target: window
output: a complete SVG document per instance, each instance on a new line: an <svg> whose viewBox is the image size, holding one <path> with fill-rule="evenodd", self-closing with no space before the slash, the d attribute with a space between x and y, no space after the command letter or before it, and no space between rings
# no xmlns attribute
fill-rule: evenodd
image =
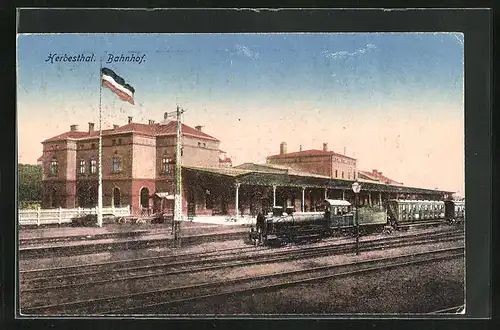
<svg viewBox="0 0 500 330"><path fill-rule="evenodd" d="M97 163L96 159L91 159L90 162L90 170L91 174L95 174L97 171Z"/></svg>
<svg viewBox="0 0 500 330"><path fill-rule="evenodd" d="M342 171L342 179L344 179L344 171Z"/></svg>
<svg viewBox="0 0 500 330"><path fill-rule="evenodd" d="M84 174L85 172L85 160L81 159L79 162L79 174Z"/></svg>
<svg viewBox="0 0 500 330"><path fill-rule="evenodd" d="M205 148L206 147L206 143L203 143L203 147Z"/></svg>
<svg viewBox="0 0 500 330"><path fill-rule="evenodd" d="M167 174L171 172L171 166L172 162L171 158L165 157L161 159L163 160L162 161L161 172Z"/></svg>
<svg viewBox="0 0 500 330"><path fill-rule="evenodd" d="M52 176L56 176L58 172L58 162L56 158L53 158L51 161L51 163L50 172Z"/></svg>
<svg viewBox="0 0 500 330"><path fill-rule="evenodd" d="M116 139L112 139L112 144L113 146L116 145Z"/></svg>
<svg viewBox="0 0 500 330"><path fill-rule="evenodd" d="M92 143L91 146L92 149L95 149L96 148L96 144L94 143Z"/></svg>
<svg viewBox="0 0 500 330"><path fill-rule="evenodd" d="M122 144L122 140L120 137L118 140L118 145L121 145Z"/></svg>
<svg viewBox="0 0 500 330"><path fill-rule="evenodd" d="M198 147L201 147L201 142L198 142Z"/></svg>
<svg viewBox="0 0 500 330"><path fill-rule="evenodd" d="M338 170L335 170L335 178L339 177L338 176Z"/></svg>
<svg viewBox="0 0 500 330"><path fill-rule="evenodd" d="M117 173L121 171L121 158L118 156L114 156L112 160L112 171L113 173Z"/></svg>
<svg viewBox="0 0 500 330"><path fill-rule="evenodd" d="M350 181L350 172L348 172L348 178Z"/></svg>

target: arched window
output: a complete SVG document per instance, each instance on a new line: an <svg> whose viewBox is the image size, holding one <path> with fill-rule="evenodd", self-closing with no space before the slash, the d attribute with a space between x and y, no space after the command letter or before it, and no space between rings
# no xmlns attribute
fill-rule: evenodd
<svg viewBox="0 0 500 330"><path fill-rule="evenodd" d="M97 199L98 197L97 190L94 186L90 186L87 191L87 200L88 206L93 207L95 207L97 204Z"/></svg>
<svg viewBox="0 0 500 330"><path fill-rule="evenodd" d="M140 203L142 207L147 208L149 207L149 192L148 188L145 188L145 187L141 189L140 194Z"/></svg>
<svg viewBox="0 0 500 330"><path fill-rule="evenodd" d="M97 171L97 163L96 159L92 158L90 160L90 170L91 174L95 174Z"/></svg>
<svg viewBox="0 0 500 330"><path fill-rule="evenodd" d="M52 208L58 207L58 203L57 192L56 188L52 188L51 190L50 199L50 204Z"/></svg>
<svg viewBox="0 0 500 330"><path fill-rule="evenodd" d="M50 169L50 173L52 176L56 176L58 172L58 162L56 158L53 158L51 161Z"/></svg>
<svg viewBox="0 0 500 330"><path fill-rule="evenodd" d="M161 173L168 174L170 174L172 170L172 160L170 157L166 156L162 158L162 162Z"/></svg>
<svg viewBox="0 0 500 330"><path fill-rule="evenodd" d="M84 159L80 159L79 164L79 174L84 174L85 172L86 167L85 165L85 161Z"/></svg>
<svg viewBox="0 0 500 330"><path fill-rule="evenodd" d="M117 187L116 186L113 190L113 203L114 207L121 207L121 193L119 188Z"/></svg>

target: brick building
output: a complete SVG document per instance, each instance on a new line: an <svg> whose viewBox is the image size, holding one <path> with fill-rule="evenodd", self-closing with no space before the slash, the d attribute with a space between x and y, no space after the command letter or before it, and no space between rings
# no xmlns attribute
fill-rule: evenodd
<svg viewBox="0 0 500 330"><path fill-rule="evenodd" d="M166 114L164 120L161 124L150 120L148 124L135 123L130 116L126 125L114 125L112 129L103 129L102 138L103 206L114 205L118 207L122 205L130 205L133 213L137 214L145 209L151 209L154 205L154 195L167 200L168 207L174 207L172 197L175 190L175 173L176 120L169 120ZM42 193L42 208L57 207L91 207L97 205L98 175L98 151L99 131L95 130L94 123L89 123L88 130L79 132L77 125L71 125L69 131L43 141L43 153L41 160L43 170ZM182 124L182 163L186 166L215 167L231 165L231 161L219 148L220 140L203 132L201 125L194 128Z"/></svg>
<svg viewBox="0 0 500 330"><path fill-rule="evenodd" d="M353 158L328 150L328 144L323 142L323 150L314 149L295 152L287 153L287 146L285 141L280 144L280 154L269 156L267 158L267 164L274 165L282 165L293 169L329 177L335 179L356 180L357 176L357 160Z"/></svg>

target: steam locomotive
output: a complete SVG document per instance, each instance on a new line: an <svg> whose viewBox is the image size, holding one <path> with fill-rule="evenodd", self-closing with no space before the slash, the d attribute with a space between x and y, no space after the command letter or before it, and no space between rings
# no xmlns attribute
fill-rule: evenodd
<svg viewBox="0 0 500 330"><path fill-rule="evenodd" d="M439 220L451 222L463 220L465 212L465 203L454 201L388 200L384 206L360 207L356 210L348 201L342 200L324 199L324 212L294 212L293 207L287 207L284 211L282 206L275 206L272 211L265 215L261 221L257 221L256 227L250 229L249 238L256 244L260 242L266 245L277 245L306 240L317 240L334 235L336 233L351 233L356 226L356 217L359 231L380 230L386 228L397 228L402 225L432 220Z"/></svg>

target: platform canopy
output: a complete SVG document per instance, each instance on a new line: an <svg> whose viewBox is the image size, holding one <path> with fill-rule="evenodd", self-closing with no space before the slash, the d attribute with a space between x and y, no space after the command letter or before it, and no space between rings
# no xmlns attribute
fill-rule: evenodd
<svg viewBox="0 0 500 330"><path fill-rule="evenodd" d="M345 200L339 200L329 199L325 199L325 203L326 202L331 206L351 206L351 203Z"/></svg>
<svg viewBox="0 0 500 330"><path fill-rule="evenodd" d="M208 168L189 166L183 166L183 169L198 175L205 175L222 178L245 185L265 186L301 187L310 188L321 188L350 191L353 181L349 180L336 179L311 173L293 171L280 168L274 168L274 166L245 163L244 166L238 166L231 168ZM379 183L373 183L361 182L361 192L368 192L394 193L409 194L420 194L433 195L450 194L453 192L447 191L437 190Z"/></svg>
<svg viewBox="0 0 500 330"><path fill-rule="evenodd" d="M167 192L157 192L153 195L156 196L163 199L163 198L169 200L174 200L174 195L170 194Z"/></svg>

